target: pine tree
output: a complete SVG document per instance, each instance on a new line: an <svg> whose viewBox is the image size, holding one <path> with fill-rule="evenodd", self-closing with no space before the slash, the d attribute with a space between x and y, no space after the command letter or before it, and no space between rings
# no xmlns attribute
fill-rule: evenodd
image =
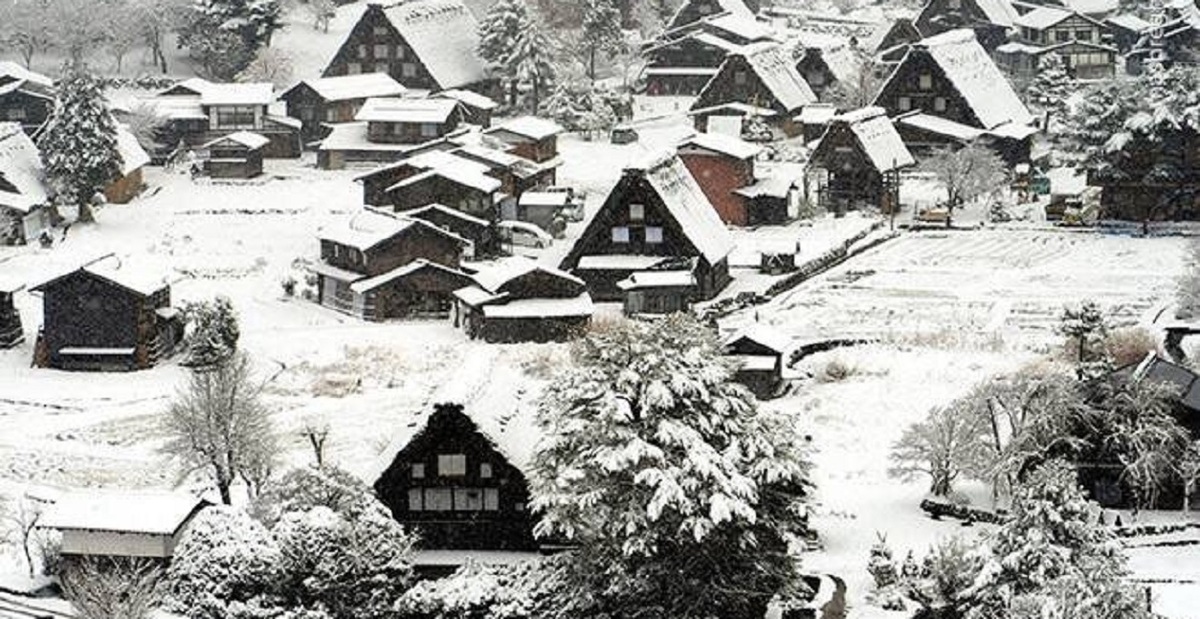
<svg viewBox="0 0 1200 619"><path fill-rule="evenodd" d="M183 316L192 326L192 333L189 340L187 355L182 364L191 367L210 367L221 363L228 359L236 352L240 331L237 315L228 297L219 296L210 301L192 302L184 305Z"/></svg>
<svg viewBox="0 0 1200 619"><path fill-rule="evenodd" d="M531 107L533 113L537 114L539 110L541 93L549 91L557 74L554 63L555 44L538 22L532 20L526 26L513 48L511 60L514 76L519 82L529 86L532 100Z"/></svg>
<svg viewBox="0 0 1200 619"><path fill-rule="evenodd" d="M586 61L588 78L595 82L597 71L597 61L601 55L608 56L619 54L625 49L624 34L621 28L622 15L613 0L583 0L581 7L583 12L580 47Z"/></svg>
<svg viewBox="0 0 1200 619"><path fill-rule="evenodd" d="M808 533L803 504L809 488L808 467L794 427L783 415L756 409L754 397L734 382L714 336L692 318L679 315L654 324L626 323L586 337L573 351L574 365L550 387L538 416L544 434L530 479L534 508L543 514L537 533L563 535L581 546L575 557L581 576L578 588L591 590L610 616L632 616L632 609L647 611L640 615L688 618L761 615L767 601L795 584L795 558L788 551L788 541Z"/></svg>
<svg viewBox="0 0 1200 619"><path fill-rule="evenodd" d="M59 199L78 206L78 222L89 222L94 220L91 203L97 193L120 174L122 159L117 147L117 125L108 108L99 80L79 66L70 69L58 85L59 97L53 113L39 137L38 144L48 180L58 195Z"/></svg>
<svg viewBox="0 0 1200 619"><path fill-rule="evenodd" d="M274 33L284 27L282 7L279 0L195 0L184 26L180 31L179 44L188 48L200 61L212 78L230 80L253 60L259 49L269 45Z"/></svg>
<svg viewBox="0 0 1200 619"><path fill-rule="evenodd" d="M525 0L500 0L489 8L480 26L478 51L482 59L489 64L493 71L499 74L502 80L508 82L510 103L516 106L518 94L518 81L514 59L514 51L532 17Z"/></svg>
<svg viewBox="0 0 1200 619"><path fill-rule="evenodd" d="M1052 120L1063 116L1068 109L1067 100L1073 92L1073 84L1062 57L1055 53L1042 55L1038 62L1037 73L1025 92L1026 100L1033 108L1045 114L1045 131L1049 133Z"/></svg>

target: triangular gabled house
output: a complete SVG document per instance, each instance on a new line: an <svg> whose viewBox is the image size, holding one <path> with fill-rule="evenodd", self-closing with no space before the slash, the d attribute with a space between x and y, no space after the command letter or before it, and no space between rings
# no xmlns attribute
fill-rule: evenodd
<svg viewBox="0 0 1200 619"><path fill-rule="evenodd" d="M914 165L915 161L885 111L877 107L869 107L835 117L810 158L809 167L825 172L818 186L818 198L822 206L832 211L843 212L861 205L875 206L888 213L895 205L897 184L893 173Z"/></svg>
<svg viewBox="0 0 1200 619"><path fill-rule="evenodd" d="M593 312L593 304L584 281L558 269L541 265L528 258L517 256L494 263L474 274L475 284L454 292L458 301L454 322L472 338L492 342L540 342L568 340L582 335L589 325Z"/></svg>
<svg viewBox="0 0 1200 619"><path fill-rule="evenodd" d="M827 101L826 93L840 84L853 84L859 80L867 60L858 49L848 46L824 49L815 47L806 49L797 64L797 71L819 99Z"/></svg>
<svg viewBox="0 0 1200 619"><path fill-rule="evenodd" d="M708 118L723 116L758 116L789 137L797 135L801 129L793 120L803 107L816 102L817 97L798 72L789 52L781 44L770 42L746 46L730 54L717 73L702 90L691 109L697 131L708 132Z"/></svg>
<svg viewBox="0 0 1200 619"><path fill-rule="evenodd" d="M1008 33L1014 26L1019 14L1011 0L928 0L915 20L915 26L920 33L927 37L953 30L964 28L973 29L981 43L989 52L1004 43Z"/></svg>
<svg viewBox="0 0 1200 619"><path fill-rule="evenodd" d="M734 380L746 386L760 399L767 399L778 396L785 385L783 378L783 368L790 362L789 358L795 343L787 336L771 328L756 324L731 336L725 340L723 347L725 356L736 365Z"/></svg>
<svg viewBox="0 0 1200 619"><path fill-rule="evenodd" d="M435 91L483 86L487 80L485 66L478 54L478 25L473 15L461 0L400 0L384 4L370 3L324 71L321 77L329 77L367 73L386 73L407 88Z"/></svg>
<svg viewBox="0 0 1200 619"><path fill-rule="evenodd" d="M918 41L923 38L911 19L899 18L889 24L885 24L875 31L866 41L862 47L865 51L873 56L877 62L888 64L899 60L907 46Z"/></svg>
<svg viewBox="0 0 1200 619"><path fill-rule="evenodd" d="M539 548L532 531L536 520L531 511L527 477L539 435L533 415L525 410L501 413L483 405L467 410L461 405L446 403L435 405L432 412L420 414L398 429L371 474L376 494L391 511L397 521L418 531L420 550L534 551Z"/></svg>
<svg viewBox="0 0 1200 619"><path fill-rule="evenodd" d="M639 272L650 271L666 263L689 263L685 268L692 270L696 283L694 298L711 300L730 282L728 257L733 248L732 237L701 189L678 156L673 153L662 153L626 168L622 176L560 266L585 280L594 298L598 300L613 301L622 299L622 291L617 283Z"/></svg>
<svg viewBox="0 0 1200 619"><path fill-rule="evenodd" d="M962 29L927 38L911 46L903 59L882 87L875 100L875 105L886 109L890 116L897 118L898 128L910 150L919 155L936 147L953 147L981 138L988 140L999 154L1012 164L1029 161L1031 138L1036 133L1032 116L1007 79L976 39L972 30Z"/></svg>

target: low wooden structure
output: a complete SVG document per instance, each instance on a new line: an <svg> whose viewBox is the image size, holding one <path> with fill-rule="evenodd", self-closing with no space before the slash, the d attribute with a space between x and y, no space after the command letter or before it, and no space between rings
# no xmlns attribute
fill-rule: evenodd
<svg viewBox="0 0 1200 619"><path fill-rule="evenodd" d="M260 176L263 172L263 150L269 143L269 139L261 135L249 132L237 132L216 139L203 145L203 149L207 150L207 156L204 161L204 172L212 178L233 179L248 179Z"/></svg>
<svg viewBox="0 0 1200 619"><path fill-rule="evenodd" d="M452 89L438 92L437 97L456 100L461 104L464 122L486 129L491 127L493 114L498 105L493 99L478 93L462 89Z"/></svg>
<svg viewBox="0 0 1200 619"><path fill-rule="evenodd" d="M506 145L506 151L523 158L538 163L543 163L558 159L559 154L557 144L558 136L563 132L563 128L552 120L531 116L523 116L505 122L486 131L485 135Z"/></svg>
<svg viewBox="0 0 1200 619"><path fill-rule="evenodd" d="M51 227L51 192L45 182L43 168L37 147L18 123L0 123L0 245L24 244L35 241L43 232Z"/></svg>
<svg viewBox="0 0 1200 619"><path fill-rule="evenodd" d="M695 265L696 260L690 260L688 265L672 265L668 262L654 267L659 269L634 272L627 278L617 283L618 288L624 293L623 310L626 315L663 315L688 311L696 295L697 281L692 269Z"/></svg>
<svg viewBox="0 0 1200 619"><path fill-rule="evenodd" d="M556 269L541 266L526 257L510 258L474 275L475 285L455 291L457 302L454 325L461 328L472 338L496 343L562 341L581 336L590 323L593 312L592 299L583 280Z"/></svg>
<svg viewBox="0 0 1200 619"><path fill-rule="evenodd" d="M760 399L767 399L779 396L786 384L783 377L783 370L792 346L790 339L773 330L759 325L756 325L730 337L724 344L725 355L731 359L736 366L735 380L748 388Z"/></svg>
<svg viewBox="0 0 1200 619"><path fill-rule="evenodd" d="M172 353L183 335L183 324L171 303L170 286L162 275L110 265L116 258L104 258L34 286L30 291L42 293L43 319L34 351L34 361L37 366L68 370L99 371L129 371L149 368Z"/></svg>
<svg viewBox="0 0 1200 619"><path fill-rule="evenodd" d="M745 226L751 224L746 202L736 191L755 182L755 159L763 148L735 137L712 133L700 133L685 140L678 148L678 155L724 223L737 226Z"/></svg>
<svg viewBox="0 0 1200 619"><path fill-rule="evenodd" d="M318 279L318 300L321 305L367 320L378 321L401 318L448 318L451 313L454 291L471 284L472 280L459 269L463 250L471 243L446 230L421 220L372 209L368 209L351 217L346 223L320 232L321 262L312 268Z"/></svg>
<svg viewBox="0 0 1200 619"><path fill-rule="evenodd" d="M518 414L505 417L484 407L468 411L460 404L442 403L423 414L393 437L376 465L374 488L381 501L389 507L396 520L419 533L419 549L536 551L539 545L533 534L535 518L531 511L526 471L531 463L537 431L530 414Z"/></svg>
<svg viewBox="0 0 1200 619"><path fill-rule="evenodd" d="M29 70L13 62L0 61L0 123L9 122L18 123L28 135L33 135L48 119L54 109L55 93L53 80L46 76Z"/></svg>
<svg viewBox="0 0 1200 619"><path fill-rule="evenodd" d="M499 250L499 242L492 223L440 204L431 204L403 212L405 216L425 221L454 234L471 242L471 246L467 254L476 259L480 259L496 255Z"/></svg>
<svg viewBox="0 0 1200 619"><path fill-rule="evenodd" d="M38 528L57 531L61 536L61 554L65 557L100 557L141 558L168 561L192 521L209 503L190 494L178 492L144 492L80 491L66 494L55 501L38 521Z"/></svg>
<svg viewBox="0 0 1200 619"><path fill-rule="evenodd" d="M366 73L361 74L303 80L278 96L286 105L287 115L302 121L301 136L306 146L325 137L328 132L327 125L353 122L356 115L368 99L378 97L396 97L404 95L408 90L386 73Z"/></svg>

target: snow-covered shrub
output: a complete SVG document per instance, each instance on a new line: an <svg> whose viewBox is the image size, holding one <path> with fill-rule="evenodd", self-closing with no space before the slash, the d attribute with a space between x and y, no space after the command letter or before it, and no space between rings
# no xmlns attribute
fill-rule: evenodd
<svg viewBox="0 0 1200 619"><path fill-rule="evenodd" d="M369 509L376 509L380 507L370 488L356 477L336 466L300 467L291 470L271 482L255 501L252 510L253 515L269 527L273 526L288 512L306 512L317 507L327 508L349 518L356 518Z"/></svg>
<svg viewBox="0 0 1200 619"><path fill-rule="evenodd" d="M170 606L194 619L224 619L235 614L233 609L269 595L281 578L279 546L266 528L239 509L223 506L214 506L203 511L191 524L176 549L164 583ZM250 612L243 609L236 612Z"/></svg>
<svg viewBox="0 0 1200 619"><path fill-rule="evenodd" d="M891 547L888 543L885 535L877 532L877 539L870 549L867 570L871 575L877 588L883 588L891 586L898 582L899 575Z"/></svg>
<svg viewBox="0 0 1200 619"><path fill-rule="evenodd" d="M510 619L571 617L572 609L578 608L568 584L570 555L560 555L556 557L522 562L511 565L485 565L469 562L448 578L422 581L407 591L397 604L397 610L408 619Z"/></svg>
<svg viewBox="0 0 1200 619"><path fill-rule="evenodd" d="M825 383L830 383L841 382L850 378L858 374L860 370L856 365L840 357L834 357L822 365L818 370L816 377L818 381Z"/></svg>
<svg viewBox="0 0 1200 619"><path fill-rule="evenodd" d="M1158 342L1156 336L1143 327L1133 327L1113 330L1104 337L1102 345L1105 354L1115 367L1121 367L1142 361L1150 353L1155 352L1158 348Z"/></svg>
<svg viewBox="0 0 1200 619"><path fill-rule="evenodd" d="M281 281L281 287L286 297L291 298L295 296L297 284L298 283L295 277L291 275L286 275Z"/></svg>
<svg viewBox="0 0 1200 619"><path fill-rule="evenodd" d="M217 296L213 300L187 303L183 309L183 317L191 326L187 344L187 354L181 365L195 367L206 367L221 363L230 358L237 349L240 331L237 315L228 297Z"/></svg>

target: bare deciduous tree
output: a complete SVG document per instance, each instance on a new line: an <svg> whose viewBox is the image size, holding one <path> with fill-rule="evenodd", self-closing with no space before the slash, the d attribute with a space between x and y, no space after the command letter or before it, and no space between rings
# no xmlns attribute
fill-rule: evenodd
<svg viewBox="0 0 1200 619"><path fill-rule="evenodd" d="M5 528L10 530L13 540L20 548L28 568L28 572L31 578L36 575L36 567L35 556L37 548L37 528L43 512L42 505L28 497L20 497L12 503L11 507L0 512L0 517L6 524Z"/></svg>
<svg viewBox="0 0 1200 619"><path fill-rule="evenodd" d="M320 467L324 466L325 454L325 447L331 431L331 427L327 420L316 418L308 418L304 422L301 432L302 436L307 439L313 449L316 466Z"/></svg>
<svg viewBox="0 0 1200 619"><path fill-rule="evenodd" d="M249 357L239 352L225 362L192 372L187 384L169 408L165 421L165 429L170 437L164 448L165 453L178 458L188 467L188 471L207 470L217 487L224 503L231 504L230 486L239 478L249 485L252 493L269 475L278 450L275 432L268 411L259 400L261 386L253 383Z"/></svg>
<svg viewBox="0 0 1200 619"><path fill-rule="evenodd" d="M919 475L928 475L931 479L930 493L936 496L947 496L951 490L953 482L963 473L982 469L988 458L988 450L985 441L988 431L981 417L970 410L960 400L948 406L933 409L925 421L910 426L893 448L892 457L894 464L889 471L891 475L903 479L909 479Z"/></svg>
<svg viewBox="0 0 1200 619"><path fill-rule="evenodd" d="M1197 484L1200 484L1200 440L1191 442L1182 458L1175 465L1176 473L1182 483L1183 489L1182 511L1187 514L1190 510L1191 498L1194 494Z"/></svg>
<svg viewBox="0 0 1200 619"><path fill-rule="evenodd" d="M934 176L946 190L947 198L947 209L946 226L951 227L954 210L965 202L1000 189L1006 178L1004 162L988 148L975 141L958 150L944 150L924 160L920 166L921 170Z"/></svg>
<svg viewBox="0 0 1200 619"><path fill-rule="evenodd" d="M60 579L65 595L73 604L79 619L148 619L158 604L158 584L162 576L162 567L148 558L94 557L88 556L64 564Z"/></svg>

